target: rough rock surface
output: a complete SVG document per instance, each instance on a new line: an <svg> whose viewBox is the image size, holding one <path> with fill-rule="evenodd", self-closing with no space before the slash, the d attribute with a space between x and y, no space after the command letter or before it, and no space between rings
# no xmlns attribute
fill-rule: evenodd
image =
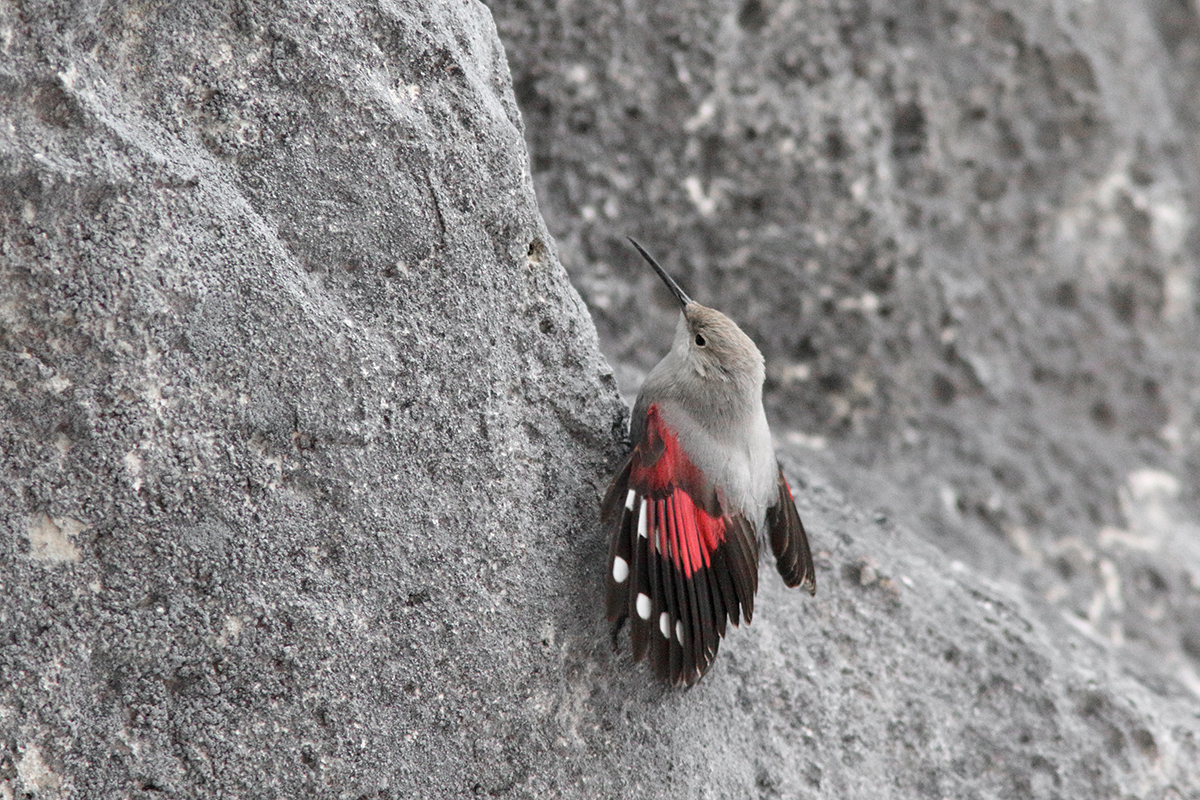
<svg viewBox="0 0 1200 800"><path fill-rule="evenodd" d="M449 3L0 3L0 797L880 797L1194 797L1200 790L1200 564L1197 505L1195 238L1197 27L1190 5L1009 5L716 3L494 5L524 113L524 130L495 26L481 4ZM817 598L787 591L766 571L754 626L734 632L706 680L689 692L662 690L610 646L600 611L604 545L595 521L598 498L620 453L624 414L586 309L569 285L534 198L532 186L623 379L647 368L666 346L671 311L619 237L640 234L693 293L743 320L773 363L769 402L820 558Z"/></svg>
<svg viewBox="0 0 1200 800"><path fill-rule="evenodd" d="M989 577L1107 647L1118 664L1156 690L1182 693L1193 710L1200 687L1200 309L1200 242L1192 220L1200 203L1200 130L1195 101L1200 84L1200 21L1194 4L1153 1L1100 6L1087 2L661 2L636 4L500 0L492 3L523 112L539 200L564 262L594 314L604 348L628 398L670 340L671 301L623 240L630 233L653 250L696 298L719 306L744 324L769 358L768 404L779 436L797 461L843 491L857 509L878 509L975 573Z"/></svg>

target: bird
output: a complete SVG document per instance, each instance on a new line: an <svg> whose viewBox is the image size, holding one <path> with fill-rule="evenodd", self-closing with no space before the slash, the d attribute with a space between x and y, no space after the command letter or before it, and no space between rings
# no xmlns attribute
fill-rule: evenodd
<svg viewBox="0 0 1200 800"><path fill-rule="evenodd" d="M690 687L702 678L714 660L728 624L751 623L758 580L758 552L769 543L784 584L817 592L810 546L789 485L776 458L762 400L764 358L754 342L726 314L693 301L647 251L630 237L630 242L664 282L681 306L672 347L646 378L637 396L630 423L631 451L612 481L601 504L601 520L610 537L605 611L616 643L623 623L628 622L634 662L648 658L654 675L670 685Z"/></svg>

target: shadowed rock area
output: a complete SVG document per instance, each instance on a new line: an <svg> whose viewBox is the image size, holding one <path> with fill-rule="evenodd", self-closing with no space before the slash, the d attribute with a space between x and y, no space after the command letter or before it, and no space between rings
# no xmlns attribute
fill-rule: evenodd
<svg viewBox="0 0 1200 800"><path fill-rule="evenodd" d="M1189 5L950 5L722 3L480 5L448 3L0 4L0 797L1097 797L1188 798L1200 792L1200 531L1197 496L1196 122L1200 29ZM621 237L640 236L692 295L741 321L769 358L768 408L818 556L818 596L789 591L765 568L753 627L733 632L707 677L691 691L664 690L611 643L601 610L605 554L597 503L622 453L626 414L588 313L559 262L560 253L591 309L626 395L669 344L672 305Z"/></svg>

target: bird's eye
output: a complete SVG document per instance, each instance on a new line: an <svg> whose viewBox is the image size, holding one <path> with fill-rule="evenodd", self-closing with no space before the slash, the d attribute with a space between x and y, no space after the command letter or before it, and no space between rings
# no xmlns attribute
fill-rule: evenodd
<svg viewBox="0 0 1200 800"><path fill-rule="evenodd" d="M703 348L706 344L706 340L703 335L697 333L694 340L696 345Z"/></svg>

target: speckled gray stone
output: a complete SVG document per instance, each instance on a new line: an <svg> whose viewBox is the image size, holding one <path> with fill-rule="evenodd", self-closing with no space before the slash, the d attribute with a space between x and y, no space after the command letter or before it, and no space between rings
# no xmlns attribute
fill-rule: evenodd
<svg viewBox="0 0 1200 800"><path fill-rule="evenodd" d="M488 11L476 3L329 4L266 7L172 4L2 6L0 17L3 120L0 124L0 376L3 380L0 585L0 796L159 797L445 796L524 782L562 673L562 646L580 640L603 652L603 627L594 618L587 557L603 552L594 523L597 483L617 455L624 416L587 314L559 265L537 211L507 67Z"/></svg>
<svg viewBox="0 0 1200 800"><path fill-rule="evenodd" d="M914 532L967 569L1030 601L1030 608L1101 643L1121 669L1195 713L1200 686L1200 329L1200 247L1193 221L1200 203L1200 20L1193 5L1166 0L1098 5L1088 2L920 3L739 0L625 3L495 0L491 5L512 66L542 210L574 282L593 311L603 346L628 398L665 348L673 321L670 300L623 240L630 233L653 250L694 297L734 316L768 356L768 411L795 464L841 490L854 507ZM888 561L860 539L865 570L852 558L847 577L888 573ZM1014 778L1013 796L1079 796L1097 793L1050 783L1031 792ZM1032 750L1054 765L1064 762L1040 743ZM1166 789L1149 785L1125 790L1149 798ZM970 783L930 795L971 796ZM844 797L845 787L824 783L818 793ZM1192 768L1178 792L1197 792ZM954 635L951 619L935 626Z"/></svg>
<svg viewBox="0 0 1200 800"><path fill-rule="evenodd" d="M488 10L474 1L440 3L0 4L0 797L1063 797L1189 798L1200 791L1200 702L1193 679L1200 654L1194 418L1195 254L1187 215L1195 205L1195 19L1171 6L978 6L764 3L494 6L518 92ZM671 309L619 236L642 236L694 295L742 320L769 355L774 426L818 555L818 596L788 591L765 569L753 626L733 632L705 681L688 692L661 689L610 640L601 605L606 544L596 520L599 497L622 453L625 413L590 318L558 260L564 254L627 390L667 346Z"/></svg>

